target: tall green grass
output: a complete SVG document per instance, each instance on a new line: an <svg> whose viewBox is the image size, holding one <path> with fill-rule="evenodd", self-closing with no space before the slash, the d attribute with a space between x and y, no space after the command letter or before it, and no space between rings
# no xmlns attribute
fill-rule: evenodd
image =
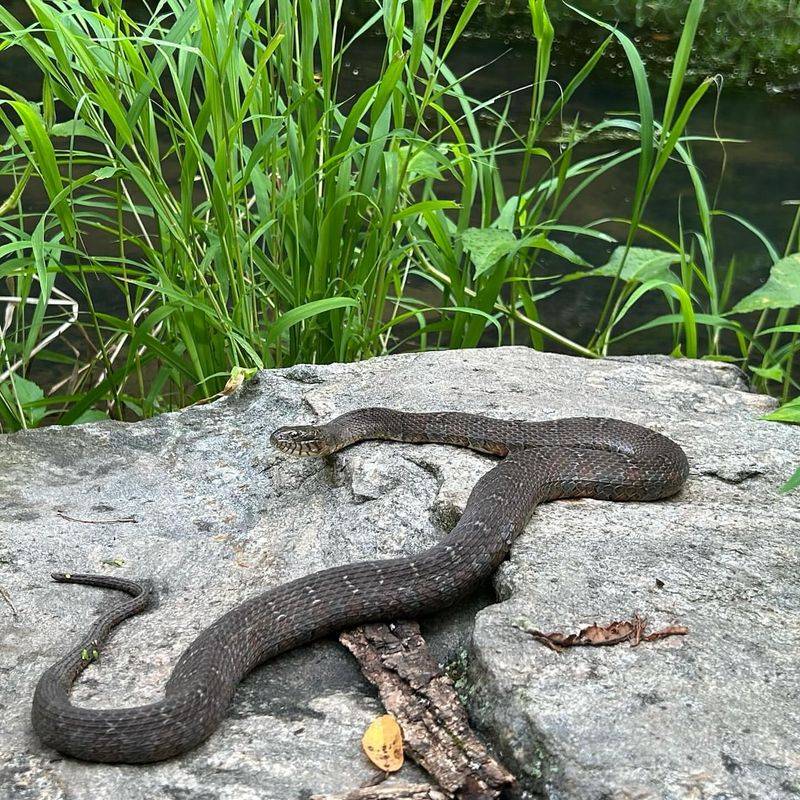
<svg viewBox="0 0 800 800"><path fill-rule="evenodd" d="M666 313L647 324L671 329L675 354L736 359L763 383L791 395L798 338L790 306L764 312L751 332L737 319L731 296L733 266L717 263L714 226L724 213L710 204L685 128L713 81L686 91L686 69L704 3L692 0L676 54L666 104L657 111L647 75L633 41L604 22L608 36L561 92L548 89L553 31L544 0L528 1L535 46L529 119L521 131L510 120L508 94L482 101L471 97L447 61L479 5L478 1L383 0L362 30L351 32L342 25L343 0L159 0L147 21L132 20L119 0L99 0L87 9L72 0L27 0L34 22L24 24L0 8L0 54L22 50L41 79L42 101L35 104L0 86L0 123L7 133L0 149L0 180L9 192L0 206L0 273L17 310L0 328L0 374L21 363L0 387L0 424L6 430L52 422L69 423L100 417L139 418L213 397L247 370L303 362L351 361L404 348L469 347L506 340L597 357L637 330L624 329L630 309L650 292L662 294ZM628 58L638 101L634 114L610 116L585 131L576 126L554 143L553 127L569 117L569 102L616 38ZM573 342L541 319L540 300L586 275L609 277L609 292L589 342ZM689 174L701 230L672 237L647 225L647 205L666 166L677 163ZM630 160L639 164L630 217L568 224L571 205L610 171ZM383 30L380 64L374 83L352 94L342 88L347 60L376 25ZM626 225L625 240L606 266L590 265L577 252L584 237L614 242L604 224ZM636 136L635 145L585 156L582 145L610 131ZM28 378L44 360L58 362L64 377L42 390ZM81 303L79 319L66 323L56 288ZM500 181L500 166L510 158L521 167L512 193ZM777 266L782 262L775 247L751 226ZM793 258L798 233L796 219L785 254ZM68 324L66 334L48 343L54 328ZM34 205L37 192L47 195L46 209Z"/></svg>
<svg viewBox="0 0 800 800"><path fill-rule="evenodd" d="M343 61L365 31L348 38L341 30L341 1L162 0L144 24L130 18L119 0L102 0L91 10L66 0L29 0L35 23L25 26L0 8L0 48L22 48L41 76L43 101L33 105L6 87L0 106L0 120L8 135L0 160L0 174L15 184L0 221L4 241L2 271L23 303L32 295L40 300L32 317L19 313L3 340L2 359L28 362L47 325L48 304L57 274L85 304L80 329L85 344L72 373L56 394L33 400L38 418L72 423L99 406L114 416L146 416L221 392L232 369L364 358L393 349L398 324L423 345L447 332L451 345L475 345L487 324L497 328L510 311L498 300L505 275L467 272L463 239L476 201L489 210L496 199L497 151L524 147L523 141L482 143L476 120L477 104L466 96L445 62L478 4L473 0L449 20L450 2L384 2L369 23L385 27L384 51L378 81L352 98L338 90ZM441 290L443 303L435 311L406 292L410 274L421 272ZM20 413L22 381L13 381L1 405L6 426L33 422ZM36 181L45 189L50 205L42 212L27 209L25 188ZM520 313L519 319L540 337L549 336L580 352L589 352ZM98 287L117 292L122 314L94 305ZM525 252L547 245L547 232L526 223ZM461 187L458 201L439 198L436 184L446 177ZM38 357L63 358L52 349Z"/></svg>

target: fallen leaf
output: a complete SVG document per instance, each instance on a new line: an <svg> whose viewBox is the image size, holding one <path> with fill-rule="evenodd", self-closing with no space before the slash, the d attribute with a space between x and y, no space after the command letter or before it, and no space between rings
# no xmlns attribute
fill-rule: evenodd
<svg viewBox="0 0 800 800"><path fill-rule="evenodd" d="M631 646L636 646L642 641L653 641L675 635L688 635L688 627L675 625L648 634L644 634L647 624L647 620L635 614L629 621L613 621L605 625L593 624L582 629L576 634L566 634L559 632L546 632L531 630L521 626L516 626L552 650L559 652L568 647L587 646L611 646L627 641L631 642Z"/></svg>
<svg viewBox="0 0 800 800"><path fill-rule="evenodd" d="M377 767L386 772L393 772L399 770L403 763L403 741L401 729L394 716L386 714L375 719L367 729L362 739L362 746L366 755Z"/></svg>

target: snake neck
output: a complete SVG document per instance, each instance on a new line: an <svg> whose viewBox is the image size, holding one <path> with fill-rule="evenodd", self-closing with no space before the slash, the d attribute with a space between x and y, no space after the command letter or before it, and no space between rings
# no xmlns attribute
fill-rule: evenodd
<svg viewBox="0 0 800 800"><path fill-rule="evenodd" d="M401 420L397 417L397 413L385 408L371 407L342 414L329 422L320 426L325 430L328 440L335 445L333 453L356 443L369 440L401 440L402 430Z"/></svg>
<svg viewBox="0 0 800 800"><path fill-rule="evenodd" d="M343 414L323 426L330 440L336 444L334 452L359 442L369 440L386 440L410 443L430 443L451 444L498 456L505 456L510 452L509 440L513 440L513 428L508 422L455 412L419 413L403 412L380 407L371 407Z"/></svg>

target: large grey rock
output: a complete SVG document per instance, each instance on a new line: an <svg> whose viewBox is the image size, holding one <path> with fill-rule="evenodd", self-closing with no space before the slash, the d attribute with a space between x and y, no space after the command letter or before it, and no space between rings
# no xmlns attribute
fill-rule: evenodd
<svg viewBox="0 0 800 800"><path fill-rule="evenodd" d="M226 722L208 742L187 756L150 766L85 765L41 748L31 731L27 714L35 681L111 595L84 587L56 585L47 579L51 570L104 571L156 579L158 607L118 628L99 665L86 672L74 695L81 704L126 706L156 699L175 660L197 632L234 603L266 587L336 563L415 552L433 543L456 520L472 486L492 459L449 447L365 443L326 461L287 459L271 450L266 437L278 425L321 420L363 405L383 405L410 410L451 409L530 419L575 415L612 415L649 425L677 439L688 453L693 472L681 496L658 504L554 503L540 509L496 577L497 605L486 592L464 607L432 618L425 629L439 658L467 664L465 687L474 717L522 779L522 794L560 799L785 798L800 796L800 600L797 539L800 497L777 492L800 458L799 430L759 420L773 401L747 391L737 371L727 365L652 357L592 362L514 348L386 357L355 365L307 366L261 374L233 398L133 425L110 423L0 436L0 583L9 602L0 602L0 705L0 798L259 798L285 800L354 787L374 773L360 754L359 737L380 706L349 658L333 641L303 648L260 669L242 684ZM563 630L629 616L635 611L659 625L677 621L691 628L688 636L655 643L551 653L523 629Z"/></svg>

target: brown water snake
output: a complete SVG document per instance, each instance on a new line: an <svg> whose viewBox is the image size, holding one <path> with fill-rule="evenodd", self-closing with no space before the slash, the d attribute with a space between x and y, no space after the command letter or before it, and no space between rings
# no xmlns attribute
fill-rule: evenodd
<svg viewBox="0 0 800 800"><path fill-rule="evenodd" d="M538 503L559 498L589 497L607 500L654 500L672 495L681 488L689 472L686 457L678 444L648 428L608 418L575 418L538 422L500 420L458 412L408 413L372 407L347 413L324 425L283 428L272 434L272 443L287 454L326 455L366 439L453 444L504 458L476 483L457 526L435 546L414 556L336 566L270 589L234 607L199 634L181 656L166 684L164 698L144 706L116 709L83 708L72 705L69 696L74 679L97 657L101 644L115 625L149 606L151 591L149 583L111 577L58 573L54 580L118 589L132 596L98 616L81 642L43 673L35 690L31 722L42 743L71 756L90 761L135 763L161 760L189 750L207 738L223 719L239 682L256 666L283 652L336 631L369 621L416 617L449 606L489 575L501 562Z"/></svg>

